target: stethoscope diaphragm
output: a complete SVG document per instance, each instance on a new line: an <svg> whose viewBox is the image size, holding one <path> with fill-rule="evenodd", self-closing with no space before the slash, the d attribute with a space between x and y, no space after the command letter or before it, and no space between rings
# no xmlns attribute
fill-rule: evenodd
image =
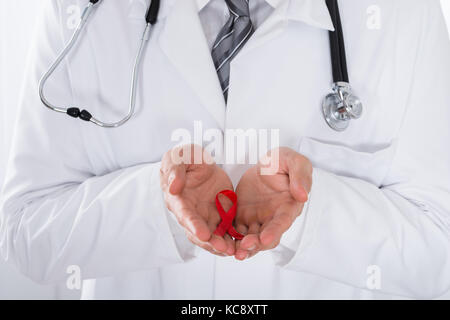
<svg viewBox="0 0 450 320"><path fill-rule="evenodd" d="M325 98L322 107L323 115L328 125L335 130L341 132L347 129L352 119L358 119L362 116L363 108L362 102L360 100L357 96L353 94L352 90L349 84L344 82L339 82L334 84L332 93L328 94Z"/></svg>

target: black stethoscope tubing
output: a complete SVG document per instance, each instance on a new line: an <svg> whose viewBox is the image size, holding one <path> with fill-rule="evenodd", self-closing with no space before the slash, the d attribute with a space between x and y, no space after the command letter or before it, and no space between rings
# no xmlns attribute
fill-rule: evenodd
<svg viewBox="0 0 450 320"><path fill-rule="evenodd" d="M348 69L347 64L346 57L345 44L343 32L341 19L339 11L338 0L325 0L330 13L335 30L329 32L329 36L333 77L333 82L344 82L349 83Z"/></svg>

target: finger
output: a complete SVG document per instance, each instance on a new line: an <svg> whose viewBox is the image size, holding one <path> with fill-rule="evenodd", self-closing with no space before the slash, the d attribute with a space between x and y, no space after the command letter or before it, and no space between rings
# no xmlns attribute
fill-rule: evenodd
<svg viewBox="0 0 450 320"><path fill-rule="evenodd" d="M217 256L223 257L227 256L225 254L218 252L208 243L205 243L200 241L194 236L187 231L186 232L187 236L190 241L195 245Z"/></svg>
<svg viewBox="0 0 450 320"><path fill-rule="evenodd" d="M253 222L250 226L248 230L248 235L244 237L244 238L241 242L240 247L245 250L250 251L257 250L260 245L259 236L258 236L260 232L260 224L257 222Z"/></svg>
<svg viewBox="0 0 450 320"><path fill-rule="evenodd" d="M248 254L248 251L241 248L240 249L241 240L236 240L235 258L238 260L242 261L246 259ZM236 226L236 231L242 234L247 234L247 227L243 224L239 224L237 225Z"/></svg>
<svg viewBox="0 0 450 320"><path fill-rule="evenodd" d="M227 245L227 249L226 252L228 256L233 256L235 253L235 240L232 239L230 235L226 234L224 238Z"/></svg>
<svg viewBox="0 0 450 320"><path fill-rule="evenodd" d="M198 207L199 212L204 216L207 216L207 222L209 229L210 227L211 232L214 232L217 228L221 221L221 218L217 211L215 204L205 203L201 203Z"/></svg>
<svg viewBox="0 0 450 320"><path fill-rule="evenodd" d="M182 164L180 165L175 165L170 168L168 175L168 180L169 192L173 195L178 195L183 191L186 181L186 166Z"/></svg>
<svg viewBox="0 0 450 320"><path fill-rule="evenodd" d="M220 252L225 254L228 250L228 244L225 239L224 237L214 234L215 231L220 222L220 217L216 212L217 209L213 206L209 206L206 208L202 206L203 207L199 207L199 211L205 210L209 210L208 215L207 224L209 229L212 234L211 238L209 241L210 245L216 250Z"/></svg>
<svg viewBox="0 0 450 320"><path fill-rule="evenodd" d="M260 241L262 245L262 250L267 250L275 248L279 243L283 234L287 231L292 224L293 220L293 215L290 210L286 210L279 213L276 213L272 219L268 221L266 225L260 234Z"/></svg>
<svg viewBox="0 0 450 320"><path fill-rule="evenodd" d="M243 240L241 241L240 248L244 250L251 251L256 249L260 246L260 242L258 234L250 234L246 236L245 236Z"/></svg>
<svg viewBox="0 0 450 320"><path fill-rule="evenodd" d="M252 223L248 231L249 235L242 240L241 247L247 250L248 250L247 259L249 259L256 255L261 249L261 244L259 240L259 236L258 236L260 232L261 226L258 222L253 222L255 223Z"/></svg>
<svg viewBox="0 0 450 320"><path fill-rule="evenodd" d="M224 238L213 233L209 241L207 242L218 252L226 254L228 246Z"/></svg>
<svg viewBox="0 0 450 320"><path fill-rule="evenodd" d="M180 224L184 227L194 236L199 240L203 242L208 242L211 238L211 232L207 224L204 219L197 214L189 210L184 210L179 218Z"/></svg>
<svg viewBox="0 0 450 320"><path fill-rule="evenodd" d="M190 162L190 156L191 152L188 151L193 147L187 145L186 146L178 147L174 148L166 153L163 158L162 161L160 173L164 184L168 187L169 191L172 195L177 195L181 193L184 187L186 178L186 171Z"/></svg>

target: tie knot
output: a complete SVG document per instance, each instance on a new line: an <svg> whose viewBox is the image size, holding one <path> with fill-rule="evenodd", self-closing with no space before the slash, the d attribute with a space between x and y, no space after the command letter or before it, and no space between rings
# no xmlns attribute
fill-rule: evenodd
<svg viewBox="0 0 450 320"><path fill-rule="evenodd" d="M250 17L249 0L225 0L226 3L231 13L237 17Z"/></svg>

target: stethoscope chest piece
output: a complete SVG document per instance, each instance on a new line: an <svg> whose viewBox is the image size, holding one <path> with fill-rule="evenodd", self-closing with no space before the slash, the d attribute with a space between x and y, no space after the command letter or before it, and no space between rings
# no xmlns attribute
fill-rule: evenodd
<svg viewBox="0 0 450 320"><path fill-rule="evenodd" d="M357 119L361 117L363 110L363 106L359 98L353 94L352 90L349 84L345 82L336 82L333 87L333 92L325 97L322 108L323 114L328 125L333 129L340 132L347 129L352 119Z"/></svg>

